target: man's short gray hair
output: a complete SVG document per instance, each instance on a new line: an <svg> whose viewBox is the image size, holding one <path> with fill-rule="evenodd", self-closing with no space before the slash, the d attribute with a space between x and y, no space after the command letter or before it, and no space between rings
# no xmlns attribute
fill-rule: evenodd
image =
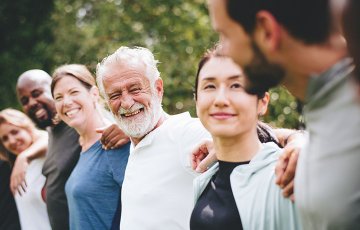
<svg viewBox="0 0 360 230"><path fill-rule="evenodd" d="M145 64L145 76L149 79L151 87L154 88L155 82L160 77L160 73L157 68L158 60L155 60L154 56L150 50L146 48L142 47L137 47L131 48L124 46L122 46L112 54L105 58L97 65L96 74L97 85L98 85L100 92L104 97L107 101L108 98L105 92L103 82L103 78L104 74L108 68L108 65L116 63L120 66L126 65L133 67L138 67Z"/></svg>

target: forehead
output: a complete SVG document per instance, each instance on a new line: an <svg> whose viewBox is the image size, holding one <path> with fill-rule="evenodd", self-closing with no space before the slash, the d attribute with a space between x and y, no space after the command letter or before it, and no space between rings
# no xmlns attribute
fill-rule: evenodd
<svg viewBox="0 0 360 230"><path fill-rule="evenodd" d="M4 122L0 124L0 135L2 136L6 134L12 130L15 129L21 129L21 128L7 122Z"/></svg>
<svg viewBox="0 0 360 230"><path fill-rule="evenodd" d="M54 95L57 91L61 90L65 90L71 88L76 88L80 87L85 88L83 84L77 78L70 76L65 76L61 78L56 82L56 83L54 87Z"/></svg>
<svg viewBox="0 0 360 230"><path fill-rule="evenodd" d="M23 80L17 84L17 91L20 96L23 95L29 94L30 93L34 90L43 90L41 91L47 90L50 86L44 83L46 82L38 80L37 80L33 78L32 78L23 79Z"/></svg>
<svg viewBox="0 0 360 230"><path fill-rule="evenodd" d="M213 78L226 78L236 76L243 76L243 73L239 66L233 62L231 58L225 57L211 57L209 61L205 63L199 74L199 80L210 77Z"/></svg>
<svg viewBox="0 0 360 230"><path fill-rule="evenodd" d="M103 76L103 81L105 90L106 90L113 87L111 86L125 86L123 87L133 84L149 84L149 80L146 76L145 67L140 65L141 66L131 66L117 65L113 64L106 67L108 68L104 71Z"/></svg>

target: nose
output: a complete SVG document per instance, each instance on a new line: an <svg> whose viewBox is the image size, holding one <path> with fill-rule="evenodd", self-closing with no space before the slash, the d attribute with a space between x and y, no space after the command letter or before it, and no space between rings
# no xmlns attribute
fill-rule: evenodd
<svg viewBox="0 0 360 230"><path fill-rule="evenodd" d="M121 98L121 102L120 106L124 109L128 110L129 109L133 106L134 102L134 101L131 95L130 95L126 93L124 94L123 94Z"/></svg>
<svg viewBox="0 0 360 230"><path fill-rule="evenodd" d="M9 145L13 147L16 143L16 137L12 135L9 135L8 138L8 143L11 144Z"/></svg>
<svg viewBox="0 0 360 230"><path fill-rule="evenodd" d="M36 108L38 104L37 100L31 97L29 97L29 101L28 104L29 108L34 109L32 108Z"/></svg>
<svg viewBox="0 0 360 230"><path fill-rule="evenodd" d="M228 97L227 95L226 88L224 87L220 87L217 91L216 93L214 102L215 106L219 107L223 107L228 105L229 103Z"/></svg>
<svg viewBox="0 0 360 230"><path fill-rule="evenodd" d="M72 98L70 96L66 95L64 95L63 102L64 107L65 106L73 104L72 103Z"/></svg>

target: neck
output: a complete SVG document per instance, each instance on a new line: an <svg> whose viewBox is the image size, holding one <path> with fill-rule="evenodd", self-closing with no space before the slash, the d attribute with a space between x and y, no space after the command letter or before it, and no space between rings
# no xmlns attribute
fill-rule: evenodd
<svg viewBox="0 0 360 230"><path fill-rule="evenodd" d="M345 41L341 37L334 35L326 44L308 45L301 43L290 42L284 46L283 53L284 54L283 65L286 70L286 76L283 83L290 92L296 97L302 101L304 101L306 96L306 92L309 81L312 76L316 76L324 72L335 64L347 54Z"/></svg>
<svg viewBox="0 0 360 230"><path fill-rule="evenodd" d="M150 133L161 125L162 125L164 121L168 118L168 116L164 111L160 112L162 113L159 120L153 129L149 132L143 136L139 138L132 137L130 138L132 142L134 145L135 147L145 136L146 138L146 135Z"/></svg>
<svg viewBox="0 0 360 230"><path fill-rule="evenodd" d="M96 111L95 113L94 111L93 116L87 117L90 119L88 119L83 126L75 128L78 133L79 133L80 137L80 144L82 147L82 151L86 150L90 147L97 141L101 138L101 134L96 132L96 128L100 128L105 126L105 123L100 115Z"/></svg>
<svg viewBox="0 0 360 230"><path fill-rule="evenodd" d="M248 134L244 135L240 135L232 138L226 137L219 137L213 136L213 140L216 154L218 160L230 162L235 162L250 161L257 153L261 149L261 144L257 135L256 130Z"/></svg>

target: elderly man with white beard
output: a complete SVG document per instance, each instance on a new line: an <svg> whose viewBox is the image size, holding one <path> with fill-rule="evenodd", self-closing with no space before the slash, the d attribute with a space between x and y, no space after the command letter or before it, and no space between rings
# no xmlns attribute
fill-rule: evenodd
<svg viewBox="0 0 360 230"><path fill-rule="evenodd" d="M150 229L163 230L189 229L189 221L193 205L193 196L192 181L196 175L190 166L189 156L192 149L204 139L211 138L198 119L191 118L188 112L170 116L163 111L161 104L163 93L163 83L157 68L157 62L149 49L137 47L133 48L122 47L98 64L97 71L97 79L98 85L120 127L131 138L132 146L125 174L122 192L122 212L120 226L122 230Z"/></svg>

